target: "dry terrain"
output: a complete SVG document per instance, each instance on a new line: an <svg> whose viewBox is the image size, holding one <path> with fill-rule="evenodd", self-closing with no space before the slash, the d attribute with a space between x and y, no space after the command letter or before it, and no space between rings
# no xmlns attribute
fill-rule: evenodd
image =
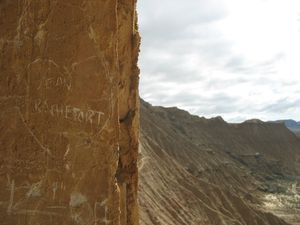
<svg viewBox="0 0 300 225"><path fill-rule="evenodd" d="M225 224L258 225L297 224L296 211L299 206L299 198L297 185L300 166L300 140L282 124L276 124L264 123L258 120L247 121L241 124L228 124L221 118L206 119L191 115L185 111L173 108L154 107L142 100L141 105L141 128L139 162L140 175L139 180L140 221L141 225L221 225Z"/></svg>

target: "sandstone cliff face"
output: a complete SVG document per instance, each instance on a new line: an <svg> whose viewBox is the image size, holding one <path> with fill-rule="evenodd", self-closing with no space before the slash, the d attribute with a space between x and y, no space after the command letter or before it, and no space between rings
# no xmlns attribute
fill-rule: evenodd
<svg viewBox="0 0 300 225"><path fill-rule="evenodd" d="M136 66L139 44L139 36L136 30L135 0L128 1L122 0L85 1L81 0L55 1L43 1L33 0L9 1L0 1L0 160L0 224L11 225L61 225L78 224L82 225L137 224L137 170L136 166L138 143L138 70Z"/></svg>

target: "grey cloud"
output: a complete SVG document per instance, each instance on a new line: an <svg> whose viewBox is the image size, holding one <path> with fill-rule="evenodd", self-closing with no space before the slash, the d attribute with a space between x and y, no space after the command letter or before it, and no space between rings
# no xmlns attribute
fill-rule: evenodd
<svg viewBox="0 0 300 225"><path fill-rule="evenodd" d="M178 37L182 33L190 26L194 24L205 23L213 22L222 18L226 15L224 9L220 3L220 1L214 0L209 1L205 0L188 0L186 4L182 4L182 0L163 1L159 0L143 0L142 7L139 7L140 15L141 32L148 32L149 37L157 39L161 39L166 37L170 38L171 37ZM142 5L140 2L138 6ZM172 35L177 34L174 36Z"/></svg>
<svg viewBox="0 0 300 225"><path fill-rule="evenodd" d="M235 73L239 73L241 75L246 74L244 75L253 74L259 74L257 73L264 74L271 74L276 72L276 68L275 67L276 63L285 58L285 57L284 53L278 53L272 58L264 62L257 64L251 64L242 56L232 56L227 62L224 67L224 68L229 70L230 71Z"/></svg>
<svg viewBox="0 0 300 225"><path fill-rule="evenodd" d="M265 112L278 113L283 113L291 109L295 108L299 108L300 106L300 99L294 100L289 100L288 98L284 98L279 100L274 103L272 103L267 106L262 108L261 111Z"/></svg>
<svg viewBox="0 0 300 225"><path fill-rule="evenodd" d="M184 56L179 54L180 55L175 55L174 58L169 59L165 60L157 60L145 57L140 63L140 67L141 67L143 71L147 71L148 74L151 74L151 76L156 76L159 81L164 82L173 82L177 83L186 82L193 82L203 80L204 76L201 72L194 70L194 69L184 65L185 59L184 61Z"/></svg>
<svg viewBox="0 0 300 225"><path fill-rule="evenodd" d="M138 4L139 8L140 28L142 39L141 54L139 64L141 71L141 97L155 105L180 106L187 108L193 108L194 112L200 115L210 115L223 114L232 120L237 121L242 118L246 118L245 114L282 112L283 113L290 108L299 107L299 102L294 100L282 99L282 101L274 102L270 99L270 103L266 106L246 102L247 97L241 100L238 95L234 97L228 94L236 87L243 85L253 90L249 95L259 97L264 90L277 94L283 87L287 89L295 85L294 81L278 80L272 76L279 69L275 66L286 57L282 52L267 60L256 64L249 62L245 56L233 52L234 43L226 38L220 33L217 23L227 17L226 7L222 6L223 0L162 0L141 0ZM199 93L183 92L181 90L182 85L190 86L195 89L195 82L199 83ZM192 59L194 67L187 65ZM227 73L231 76L224 77ZM209 96L206 91L210 91ZM295 87L292 88L296 92Z"/></svg>
<svg viewBox="0 0 300 225"><path fill-rule="evenodd" d="M233 79L210 79L208 78L204 84L205 89L210 90L221 90L225 88L225 87L229 87L229 88L233 86L237 86L245 83L249 83L249 77L247 78L241 77L237 77Z"/></svg>
<svg viewBox="0 0 300 225"><path fill-rule="evenodd" d="M223 93L217 93L211 96L206 96L205 92L198 94L193 94L186 92L179 92L173 95L168 95L167 93L157 92L154 94L156 95L155 99L159 99L158 101L156 100L155 104L161 105L178 106L185 108L198 108L194 113L201 115L206 115L215 114L215 112L221 113L225 113L232 112L232 110L238 107L238 103L236 99Z"/></svg>

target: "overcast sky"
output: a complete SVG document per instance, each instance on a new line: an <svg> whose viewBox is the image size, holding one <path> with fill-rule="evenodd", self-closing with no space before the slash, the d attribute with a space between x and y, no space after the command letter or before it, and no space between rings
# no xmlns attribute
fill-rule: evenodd
<svg viewBox="0 0 300 225"><path fill-rule="evenodd" d="M154 105L175 106L187 110L193 114L208 117L220 115L227 121L240 122L247 119L256 118L267 120L290 118L300 121L300 0L138 0L139 23L142 40L141 52L139 62L141 73L140 92L142 98Z"/></svg>

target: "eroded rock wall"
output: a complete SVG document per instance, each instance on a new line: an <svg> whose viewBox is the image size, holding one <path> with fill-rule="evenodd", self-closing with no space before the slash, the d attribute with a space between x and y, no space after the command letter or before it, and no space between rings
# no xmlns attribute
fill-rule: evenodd
<svg viewBox="0 0 300 225"><path fill-rule="evenodd" d="M136 161L138 145L138 70L136 65L139 41L136 24L135 1L113 0L86 1L80 0L56 1L23 0L17 1L0 1L0 180L0 224L11 225L61 225L78 224L82 225L137 224L137 176Z"/></svg>
<svg viewBox="0 0 300 225"><path fill-rule="evenodd" d="M120 74L119 89L119 101L120 123L120 158L118 166L117 177L121 193L121 225L138 225L137 191L138 189L138 173L137 164L138 156L137 152L139 146L138 142L139 138L139 105L138 80L139 70L137 66L138 54L140 41L140 37L137 31L137 17L136 12L131 9L136 7L136 0L120 0L118 6L118 32L124 35L119 35L118 44L118 50Z"/></svg>

